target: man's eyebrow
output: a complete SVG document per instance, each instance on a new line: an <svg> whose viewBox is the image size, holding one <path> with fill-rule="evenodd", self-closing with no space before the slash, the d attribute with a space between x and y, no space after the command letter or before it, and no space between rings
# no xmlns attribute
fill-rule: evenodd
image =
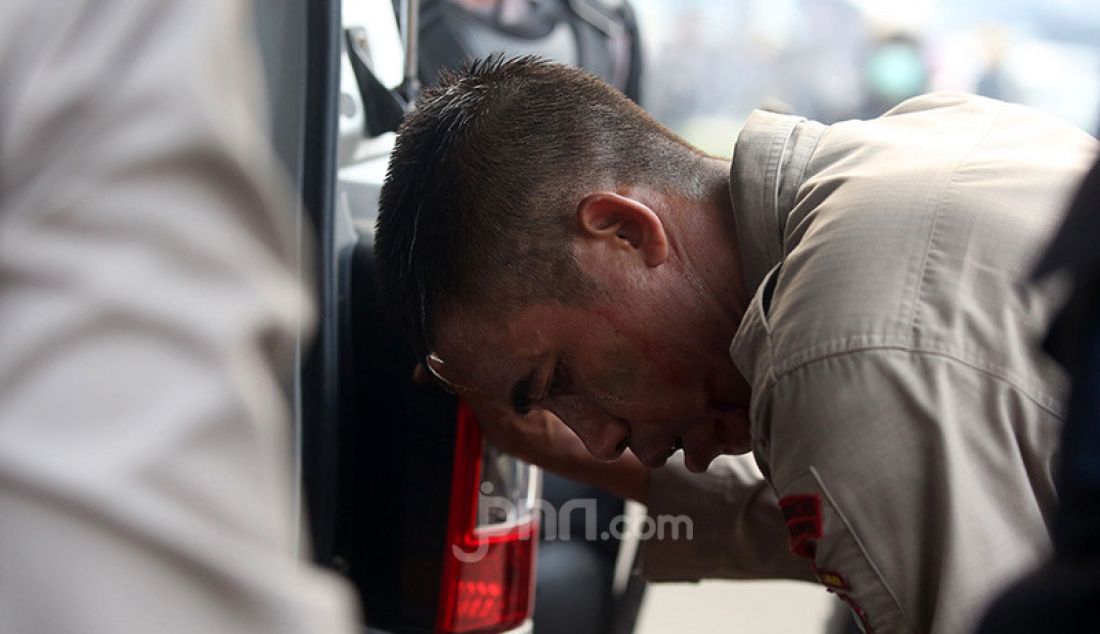
<svg viewBox="0 0 1100 634"><path fill-rule="evenodd" d="M531 398L530 396L531 388L536 378L537 368L531 370L528 374L517 381L511 391L511 403L514 410L520 416L526 415L531 410Z"/></svg>

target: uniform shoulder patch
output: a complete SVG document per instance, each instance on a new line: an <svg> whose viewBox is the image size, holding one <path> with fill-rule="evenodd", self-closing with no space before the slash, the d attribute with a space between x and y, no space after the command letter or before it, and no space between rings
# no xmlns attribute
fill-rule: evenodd
<svg viewBox="0 0 1100 634"><path fill-rule="evenodd" d="M781 498L778 503L789 533L789 547L792 553L802 558L813 559L816 553L816 541L822 537L822 526L821 503L819 494L809 494L791 495Z"/></svg>

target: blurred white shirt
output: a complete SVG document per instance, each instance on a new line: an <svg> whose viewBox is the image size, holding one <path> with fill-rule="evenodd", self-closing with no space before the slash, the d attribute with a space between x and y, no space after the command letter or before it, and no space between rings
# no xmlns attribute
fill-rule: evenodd
<svg viewBox="0 0 1100 634"><path fill-rule="evenodd" d="M238 0L4 0L0 5L0 632L352 632L357 622L352 596L343 582L299 560L288 406L281 385L291 368L295 338L308 319L308 297L296 273L291 216L268 146L248 4Z"/></svg>

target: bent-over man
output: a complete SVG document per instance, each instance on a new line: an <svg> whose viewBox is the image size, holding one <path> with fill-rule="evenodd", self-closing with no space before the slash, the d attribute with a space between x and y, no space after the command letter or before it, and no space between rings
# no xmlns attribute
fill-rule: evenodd
<svg viewBox="0 0 1100 634"><path fill-rule="evenodd" d="M525 58L482 61L429 93L401 129L381 201L376 243L389 299L405 319L415 351L438 379L476 405L490 436L522 457L646 502L652 515L685 514L694 519L693 539L649 542L646 573L653 579L776 577L816 579L849 605L866 632L956 632L972 629L989 597L1050 552L1047 520L1056 500L1052 477L1065 378L1035 345L1058 301L1056 289L1027 287L1027 273L1097 149L1095 139L1066 123L1025 107L959 94L935 94L907 101L876 120L825 124L758 111L745 124L728 161L700 153L600 80L562 66ZM555 419L563 420L595 458L585 457ZM744 458L715 461L716 456L751 452L759 472ZM659 468L680 449L685 463Z"/></svg>

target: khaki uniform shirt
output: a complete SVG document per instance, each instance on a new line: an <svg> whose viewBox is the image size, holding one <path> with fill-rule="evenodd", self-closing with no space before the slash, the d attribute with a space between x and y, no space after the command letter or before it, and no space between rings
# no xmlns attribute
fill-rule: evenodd
<svg viewBox="0 0 1100 634"><path fill-rule="evenodd" d="M3 0L0 4L0 633L326 633L359 631L351 594L342 582L300 560L288 405L281 386L293 366L295 338L308 316L308 299L294 264L293 210L278 181L268 140L250 17L244 0Z"/></svg>
<svg viewBox="0 0 1100 634"><path fill-rule="evenodd" d="M1028 287L1027 276L1097 150L1096 140L1078 129L1032 109L965 95L936 94L909 100L879 119L824 125L789 116L755 112L738 138L731 169L731 192L745 278L756 292L729 350L733 360L754 387L751 408L753 450L763 481L744 457L721 460L708 474L693 476L676 467L653 473L650 513L687 515L695 520L694 540L657 540L647 545L647 572L656 579L718 577L814 577L847 602L867 631L959 633L972 629L988 601L1010 581L1044 560L1051 548L1047 522L1057 498L1052 480L1065 378L1037 345L1060 298L1056 287Z"/></svg>

